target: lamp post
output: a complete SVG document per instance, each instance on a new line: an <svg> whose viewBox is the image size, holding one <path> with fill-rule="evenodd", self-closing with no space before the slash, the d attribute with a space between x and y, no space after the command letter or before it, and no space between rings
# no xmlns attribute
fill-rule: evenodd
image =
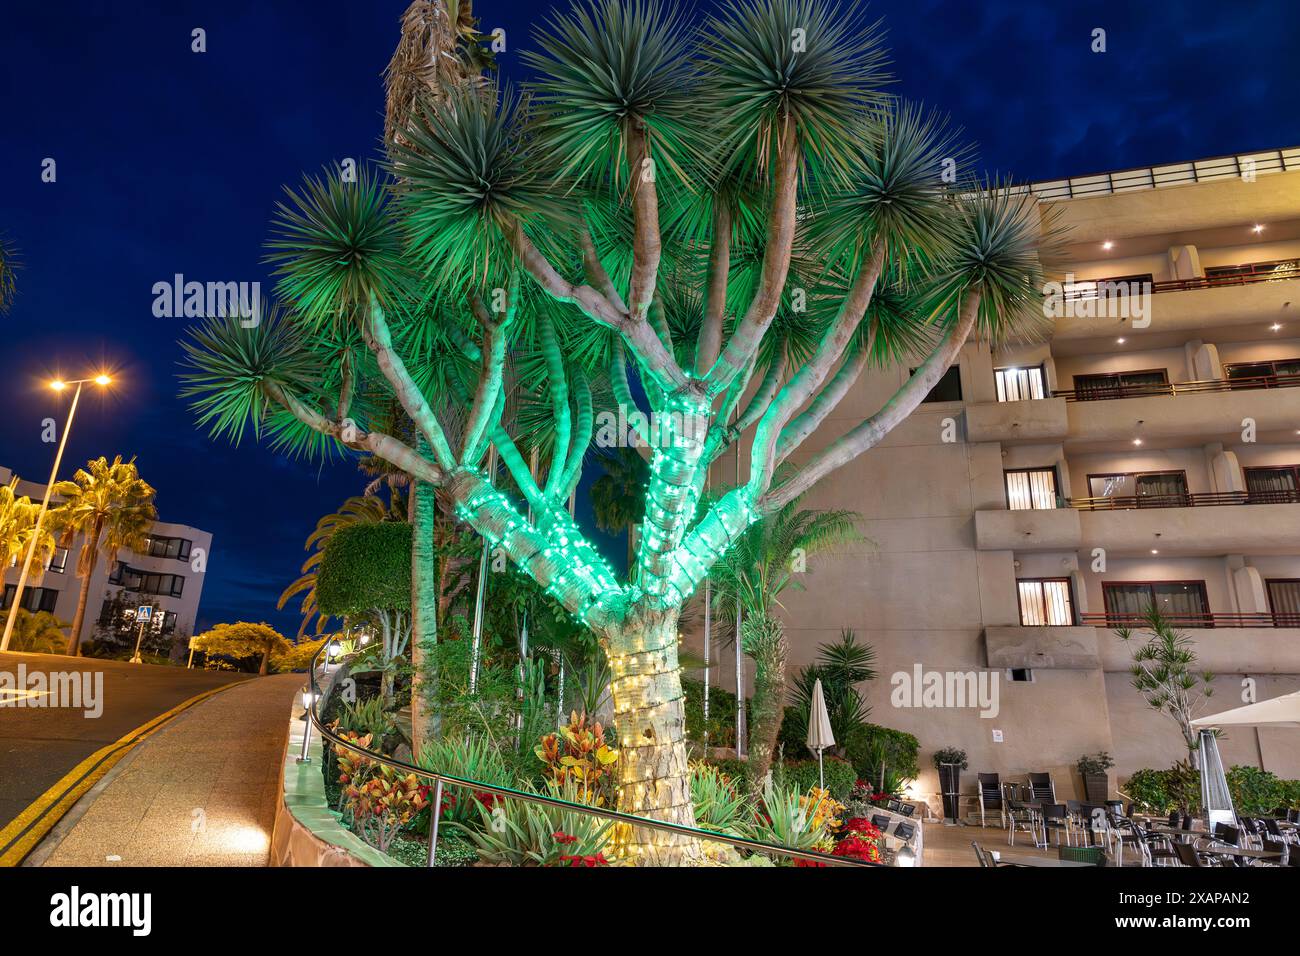
<svg viewBox="0 0 1300 956"><path fill-rule="evenodd" d="M0 639L0 653L8 649L16 617L16 611L20 607L24 589L29 576L31 565L61 461L64 452L83 385L92 382L102 387L110 384L112 380L107 374L101 374L96 377L71 381L55 380L49 385L57 393L61 393L70 385L76 385L65 428L59 443L49 481L46 486L44 495L16 588L10 612L7 617L3 635Z"/></svg>

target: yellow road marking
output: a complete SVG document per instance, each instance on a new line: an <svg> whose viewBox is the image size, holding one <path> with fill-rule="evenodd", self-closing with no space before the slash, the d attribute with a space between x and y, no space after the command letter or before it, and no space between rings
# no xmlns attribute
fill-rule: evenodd
<svg viewBox="0 0 1300 956"><path fill-rule="evenodd" d="M116 741L88 756L16 816L0 833L0 867L16 866L84 794L136 746L181 712L221 692L247 681L237 681L201 693L184 701L125 734Z"/></svg>

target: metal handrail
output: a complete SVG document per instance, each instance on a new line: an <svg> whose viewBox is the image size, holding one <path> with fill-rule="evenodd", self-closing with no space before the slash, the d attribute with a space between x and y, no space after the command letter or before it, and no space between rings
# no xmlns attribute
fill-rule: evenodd
<svg viewBox="0 0 1300 956"><path fill-rule="evenodd" d="M1285 147L1280 149L1220 156L1047 180L1036 181L1023 187L1041 200L1062 200L1161 187L1186 183L1195 183L1240 177L1243 173L1242 159L1253 162L1255 175L1287 171L1298 167L1295 158L1287 156L1296 152L1296 147Z"/></svg>
<svg viewBox="0 0 1300 956"><path fill-rule="evenodd" d="M573 803L541 794L529 793L433 771L368 750L341 738L322 723L316 712L316 702L319 696L316 675L317 662L330 646L326 641L309 667L309 683L311 690L311 703L306 709L308 718L324 740L393 769L434 781L440 798L442 786L449 785L545 805L636 826L681 834L759 852L769 852L822 863L826 865L880 867L884 864L770 844L759 841L647 818L623 812ZM436 841L436 820L431 822L431 840Z"/></svg>
<svg viewBox="0 0 1300 956"><path fill-rule="evenodd" d="M1113 298L1138 292L1159 293L1244 285L1300 278L1300 266L1278 267L1282 262L1245 263L1235 267L1251 271L1242 273L1153 281L1149 275L1135 277L1130 276L1103 277L1074 280L1072 287L1063 292L1063 301L1080 301ZM1271 266L1270 271L1262 268Z"/></svg>
<svg viewBox="0 0 1300 956"><path fill-rule="evenodd" d="M1051 396L1065 398L1067 402L1092 401L1159 396L1173 396L1196 393L1212 393L1242 390L1295 387L1300 385L1300 374L1285 374L1195 381L1178 383L1160 383L1133 385L1096 386L1079 390L1054 390Z"/></svg>
<svg viewBox="0 0 1300 956"><path fill-rule="evenodd" d="M1198 628L1237 627L1260 627L1291 628L1300 627L1300 613L1284 612L1207 612L1201 614L1163 615L1164 620L1174 626ZM1150 619L1146 613L1118 614L1110 612L1087 612L1079 614L1080 624L1105 627L1129 627L1146 628Z"/></svg>
<svg viewBox="0 0 1300 956"><path fill-rule="evenodd" d="M1089 511L1126 510L1135 509L1300 503L1300 489L1284 489L1273 491L1169 494L1136 496L1099 496L1066 499L1070 508Z"/></svg>

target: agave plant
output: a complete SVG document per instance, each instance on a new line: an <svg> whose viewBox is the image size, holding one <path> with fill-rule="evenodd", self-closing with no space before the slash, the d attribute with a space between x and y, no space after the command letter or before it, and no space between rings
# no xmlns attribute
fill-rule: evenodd
<svg viewBox="0 0 1300 956"><path fill-rule="evenodd" d="M941 117L890 98L879 30L834 0L741 0L693 23L658 0L582 0L548 20L529 57L534 79L520 91L475 75L460 17L425 36L418 8L404 27L408 66L433 44L456 77L417 76L395 96L386 168L347 179L334 170L305 180L277 208L271 251L284 308L252 329L221 317L207 322L188 341L185 393L210 431L236 440L249 432L289 451L318 456L340 448L377 456L437 491L454 513L545 589L608 650L616 722L644 729L620 749L621 809L687 825L692 822L677 646L681 607L751 525L779 512L829 473L871 449L916 408L972 336L997 341L1033 324L1045 234L1032 196L970 177L967 157ZM626 577L610 566L567 514L601 416L620 409L648 449L644 534ZM796 456L872 362L903 363L920 366L874 414ZM706 477L724 451L749 447L748 475L696 510ZM697 842L641 828L633 836L645 860L699 855ZM396 401L417 437L410 442L378 410ZM446 84L411 98L413 87Z"/></svg>
<svg viewBox="0 0 1300 956"><path fill-rule="evenodd" d="M747 795L718 769L702 761L698 761L692 764L691 783L691 792L697 826L703 829L735 834L743 831L754 811Z"/></svg>
<svg viewBox="0 0 1300 956"><path fill-rule="evenodd" d="M476 802L480 826L456 825L474 844L482 862L497 865L520 866L566 866L574 859L601 858L609 848L613 833L613 823L607 819L546 804L509 798L491 803ZM570 802L581 802L576 785L571 782L552 794Z"/></svg>

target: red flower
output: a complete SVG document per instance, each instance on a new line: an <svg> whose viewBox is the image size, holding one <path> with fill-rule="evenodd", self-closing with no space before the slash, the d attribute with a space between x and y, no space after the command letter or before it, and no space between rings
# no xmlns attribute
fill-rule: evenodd
<svg viewBox="0 0 1300 956"><path fill-rule="evenodd" d="M558 843L565 845L573 843L577 841L577 837L565 834L561 831L557 831L553 834L553 838Z"/></svg>
<svg viewBox="0 0 1300 956"><path fill-rule="evenodd" d="M574 855L563 855L559 857L560 863L572 867L591 867L607 866L608 862L601 852L596 854L584 856Z"/></svg>

